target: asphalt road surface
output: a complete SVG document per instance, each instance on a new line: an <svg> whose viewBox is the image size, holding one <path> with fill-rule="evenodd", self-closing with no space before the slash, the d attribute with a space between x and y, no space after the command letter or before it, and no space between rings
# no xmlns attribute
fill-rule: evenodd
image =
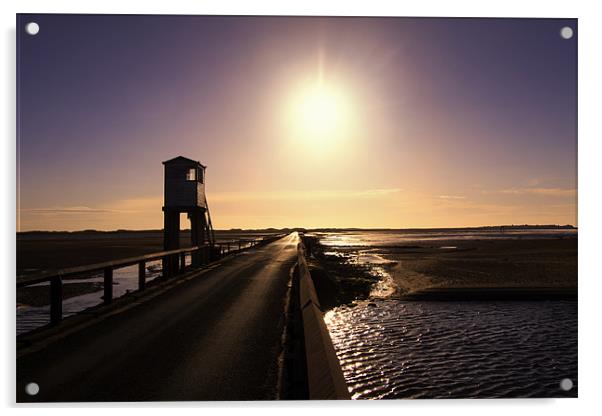
<svg viewBox="0 0 602 416"><path fill-rule="evenodd" d="M17 360L17 400L21 402L118 401L247 400L276 399L278 383L278 357L280 353L289 272L296 260L298 234L294 233L265 246L254 248L222 260L223 264L137 307L125 311L53 344L41 351ZM40 390L36 396L25 395L24 386L30 382L38 383Z"/></svg>

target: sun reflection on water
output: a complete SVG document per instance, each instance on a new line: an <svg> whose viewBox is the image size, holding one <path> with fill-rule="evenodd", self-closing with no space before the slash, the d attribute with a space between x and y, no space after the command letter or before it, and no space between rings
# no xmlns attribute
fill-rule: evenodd
<svg viewBox="0 0 602 416"><path fill-rule="evenodd" d="M342 306L325 313L325 319L353 399L484 397L557 397L564 394L558 390L558 380L567 377L577 380L577 332L574 323L577 312L576 301L535 302L411 302L389 299L356 302L354 306Z"/></svg>

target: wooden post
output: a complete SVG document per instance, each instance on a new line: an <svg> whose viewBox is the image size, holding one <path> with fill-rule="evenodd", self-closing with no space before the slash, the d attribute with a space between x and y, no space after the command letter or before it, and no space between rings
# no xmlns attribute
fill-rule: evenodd
<svg viewBox="0 0 602 416"><path fill-rule="evenodd" d="M166 279L168 278L169 262L169 258L168 256L164 256L163 258L162 256L162 264L161 271L162 269L161 279Z"/></svg>
<svg viewBox="0 0 602 416"><path fill-rule="evenodd" d="M140 291L144 290L146 285L146 278L145 280L146 274L146 265L145 261L140 261L138 264L138 286Z"/></svg>
<svg viewBox="0 0 602 416"><path fill-rule="evenodd" d="M105 304L109 304L112 302L113 294L113 270L110 266L104 269L104 296L103 300Z"/></svg>
<svg viewBox="0 0 602 416"><path fill-rule="evenodd" d="M196 268L200 267L201 263L200 256L201 252L200 250L202 249L198 249L190 253L191 257L191 264L192 268Z"/></svg>
<svg viewBox="0 0 602 416"><path fill-rule="evenodd" d="M183 272L186 266L186 253L184 252L180 254L180 272Z"/></svg>
<svg viewBox="0 0 602 416"><path fill-rule="evenodd" d="M180 232L179 225L179 221L180 211L173 209L164 208L164 251L179 249L179 236ZM163 260L163 274L164 278L172 276L177 270L177 262L174 263L173 256L165 256Z"/></svg>
<svg viewBox="0 0 602 416"><path fill-rule="evenodd" d="M171 275L171 273L170 268L171 270L170 263L170 256L164 256L162 264L163 264L162 271L162 278L164 279L168 279Z"/></svg>
<svg viewBox="0 0 602 416"><path fill-rule="evenodd" d="M62 299L63 295L62 290L62 278L58 276L51 279L50 284L50 318L51 324L58 324L62 319Z"/></svg>
<svg viewBox="0 0 602 416"><path fill-rule="evenodd" d="M206 242L206 232L205 234L206 223L204 219L204 208L197 208L189 214L191 225L191 242L193 246L204 246ZM195 252L193 256L192 263L195 264L195 267L199 267L204 264L208 263L207 254L205 249L202 249Z"/></svg>
<svg viewBox="0 0 602 416"><path fill-rule="evenodd" d="M177 253L173 255L172 254L172 259L174 270L174 275L176 275L181 272L180 267L179 257L180 257L178 253Z"/></svg>
<svg viewBox="0 0 602 416"><path fill-rule="evenodd" d="M242 240L239 240L238 243L238 249L240 252L241 248L241 244Z"/></svg>

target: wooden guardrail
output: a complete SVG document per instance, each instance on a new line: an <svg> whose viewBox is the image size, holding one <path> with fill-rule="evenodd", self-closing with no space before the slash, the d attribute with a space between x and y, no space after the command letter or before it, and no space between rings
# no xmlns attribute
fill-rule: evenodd
<svg viewBox="0 0 602 416"><path fill-rule="evenodd" d="M223 255L249 248L268 241L272 241L274 239L282 237L282 234L277 236L268 236L260 238L252 239L236 239L229 241L220 242L215 244L219 251L220 255Z"/></svg>
<svg viewBox="0 0 602 416"><path fill-rule="evenodd" d="M64 278L78 276L102 271L104 292L103 299L103 304L110 304L113 299L113 271L117 269L138 264L138 290L144 290L146 286L146 262L158 260L163 260L163 269L162 278L166 279L184 271L186 254L191 253L191 267L197 267L209 261L210 246L205 245L165 251L117 260L41 273L36 275L17 278L17 289L45 282L50 282L50 322L56 324L62 320L62 310L63 292L62 287Z"/></svg>
<svg viewBox="0 0 602 416"><path fill-rule="evenodd" d="M327 328L323 319L323 315L317 295L307 264L305 256L305 247L301 241L298 245L298 263L300 304L304 335L308 378L309 398L315 400L340 399L350 399L350 395L345 381L344 376Z"/></svg>
<svg viewBox="0 0 602 416"><path fill-rule="evenodd" d="M162 260L162 279L167 279L181 273L186 269L186 255L190 254L191 262L189 268L194 269L209 262L216 254L220 257L262 244L266 244L283 236L283 234L254 239L242 239L213 245L217 253L213 253L210 245L197 246L179 249L164 251L128 258L40 273L35 275L17 277L17 289L26 287L45 282L50 282L50 324L58 324L63 318L63 278L79 276L103 271L103 304L110 304L113 300L113 272L117 269L138 264L138 290L143 291L146 286L146 263L151 261Z"/></svg>

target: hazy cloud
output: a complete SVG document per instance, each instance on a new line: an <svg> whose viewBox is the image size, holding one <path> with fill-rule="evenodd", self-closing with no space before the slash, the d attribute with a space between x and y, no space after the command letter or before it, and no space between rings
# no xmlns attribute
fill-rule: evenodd
<svg viewBox="0 0 602 416"><path fill-rule="evenodd" d="M467 198L465 196L457 195L439 195L439 197L438 198L446 200L462 200Z"/></svg>
<svg viewBox="0 0 602 416"><path fill-rule="evenodd" d="M517 195L523 196L528 195L558 197L575 197L577 193L577 188L542 187L517 187L515 188L510 188L494 190L482 190L480 194L487 195L492 195L496 194L501 195Z"/></svg>
<svg viewBox="0 0 602 416"><path fill-rule="evenodd" d="M119 212L123 212L122 211L100 208L94 208L83 206L78 206L74 207L63 207L41 208L29 208L21 209L21 211L33 214L86 214Z"/></svg>
<svg viewBox="0 0 602 416"><path fill-rule="evenodd" d="M398 188L388 188L384 189L350 190L319 190L299 191L241 192L217 192L213 193L208 197L209 203L214 202L229 202L257 200L314 200L335 199L333 200L364 198L376 198L391 195L403 191Z"/></svg>

